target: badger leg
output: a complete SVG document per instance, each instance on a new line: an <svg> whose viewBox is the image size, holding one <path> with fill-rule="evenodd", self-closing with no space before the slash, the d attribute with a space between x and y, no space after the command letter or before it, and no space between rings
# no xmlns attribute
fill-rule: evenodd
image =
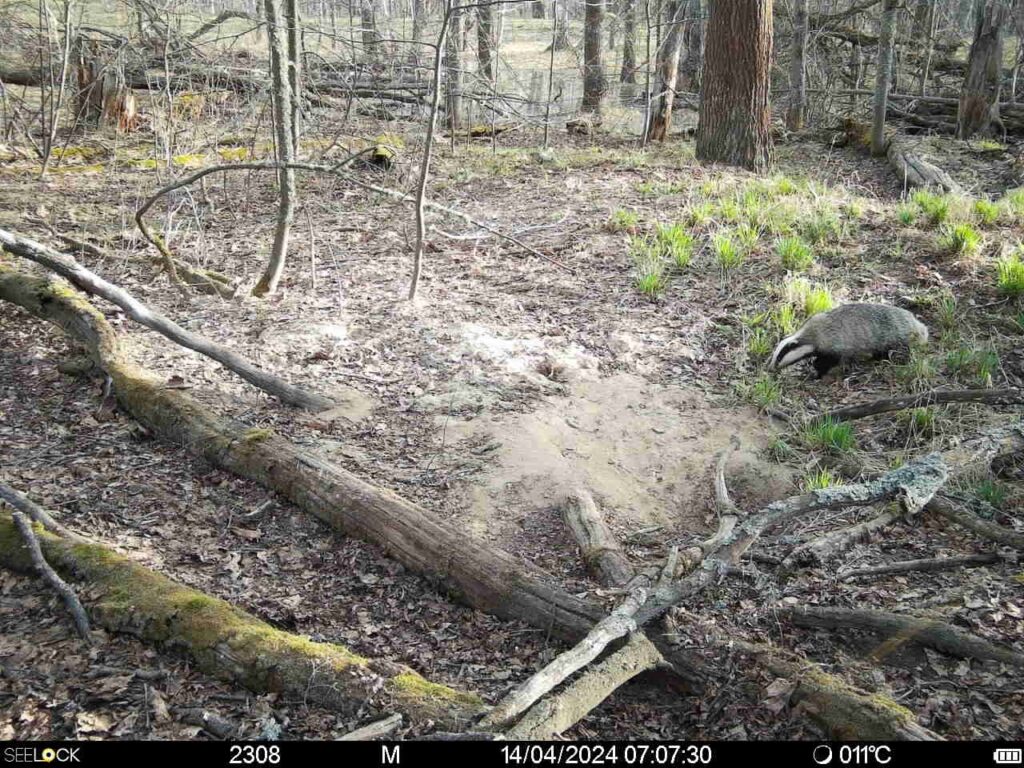
<svg viewBox="0 0 1024 768"><path fill-rule="evenodd" d="M820 354L815 357L813 364L818 379L823 377L840 362L840 357L833 355L824 355Z"/></svg>

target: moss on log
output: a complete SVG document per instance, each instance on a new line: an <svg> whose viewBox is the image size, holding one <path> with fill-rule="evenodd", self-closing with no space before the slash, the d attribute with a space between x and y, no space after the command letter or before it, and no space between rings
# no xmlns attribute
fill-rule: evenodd
<svg viewBox="0 0 1024 768"><path fill-rule="evenodd" d="M404 665L362 657L339 645L315 642L275 628L224 601L179 584L103 546L89 542L72 542L55 536L37 527L37 535L48 562L65 578L88 586L82 592L88 613L95 623L111 631L127 633L191 657L202 671L258 692L280 692L349 714L369 706L381 712L401 711L416 723L430 721L457 729L463 727L485 707L479 697L428 681ZM32 570L31 561L9 513L0 513L0 565L26 573Z"/></svg>

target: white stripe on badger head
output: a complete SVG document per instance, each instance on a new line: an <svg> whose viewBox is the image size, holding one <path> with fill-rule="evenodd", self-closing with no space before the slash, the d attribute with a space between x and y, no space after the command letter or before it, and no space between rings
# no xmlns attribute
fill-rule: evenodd
<svg viewBox="0 0 1024 768"><path fill-rule="evenodd" d="M768 367L772 369L776 368L779 362L779 358L782 352L788 348L798 343L799 339L799 334L795 334L781 340L777 345L773 352L772 356L769 362Z"/></svg>
<svg viewBox="0 0 1024 768"><path fill-rule="evenodd" d="M784 368L797 362L815 353L815 348L811 345L805 344L795 348L783 356L778 364L778 368Z"/></svg>

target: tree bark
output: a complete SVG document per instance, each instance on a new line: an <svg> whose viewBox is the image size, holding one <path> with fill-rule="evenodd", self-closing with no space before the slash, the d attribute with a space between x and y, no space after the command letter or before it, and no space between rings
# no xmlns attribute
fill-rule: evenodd
<svg viewBox="0 0 1024 768"><path fill-rule="evenodd" d="M658 49L656 55L656 76L649 122L646 133L648 141L665 141L669 135L678 73L680 53L685 34L686 26L684 22L687 6L686 0L675 0L668 3L666 13L669 20L669 30Z"/></svg>
<svg viewBox="0 0 1024 768"><path fill-rule="evenodd" d="M637 83L636 76L636 0L622 0L622 28L623 32L622 55L622 63L619 82L633 84Z"/></svg>
<svg viewBox="0 0 1024 768"><path fill-rule="evenodd" d="M769 93L773 35L772 22L773 0L716 0L710 5L704 61L699 119L696 140L696 156L700 161L721 162L758 171L765 171L772 164Z"/></svg>
<svg viewBox="0 0 1024 768"><path fill-rule="evenodd" d="M278 692L350 714L367 705L381 711L403 709L413 720L461 724L485 709L479 697L429 682L407 667L391 662L362 658L340 645L313 642L272 627L253 616L221 600L179 584L99 544L66 541L43 531L37 536L48 561L66 578L83 583L85 604L95 623L113 632L123 632L186 654L205 672L260 693ZM9 515L0 513L0 565L26 572L31 566Z"/></svg>
<svg viewBox="0 0 1024 768"><path fill-rule="evenodd" d="M494 12L495 6L491 4L485 4L477 7L478 28L477 26L479 71L489 85L494 79L494 66L492 61L494 48Z"/></svg>
<svg viewBox="0 0 1024 768"><path fill-rule="evenodd" d="M884 0L878 46L876 84L875 88L871 140L871 153L878 156L886 153L885 120L888 94L892 73L893 56L892 56L897 0Z"/></svg>
<svg viewBox="0 0 1024 768"><path fill-rule="evenodd" d="M794 4L790 70L790 101L786 120L787 128L792 131L801 130L805 125L807 104L805 51L808 34L808 0L795 0Z"/></svg>
<svg viewBox="0 0 1024 768"><path fill-rule="evenodd" d="M291 123L294 96L290 81L287 36L279 0L264 0L271 69L274 109L277 159L284 164L294 162L294 135ZM284 270L296 199L295 174L291 167L281 167L278 176L280 197L274 242L269 260L265 270L252 292L254 296L261 297L275 293Z"/></svg>
<svg viewBox="0 0 1024 768"><path fill-rule="evenodd" d="M998 121L998 103L1002 72L1003 28L1009 11L1004 0L978 0L975 32L968 59L967 68L960 96L956 134L957 138L967 139L979 133L987 133L993 121Z"/></svg>
<svg viewBox="0 0 1024 768"><path fill-rule="evenodd" d="M532 18L535 19L542 20L546 18L546 12L544 2L544 0L534 0L531 4Z"/></svg>
<svg viewBox="0 0 1024 768"><path fill-rule="evenodd" d="M291 148L293 159L298 156L300 127L300 96L302 92L301 79L301 62L302 58L301 43L300 14L298 0L284 0L283 20L287 29L286 41L288 77L291 98L289 100Z"/></svg>
<svg viewBox="0 0 1024 768"><path fill-rule="evenodd" d="M603 38L602 29L604 21L604 0L584 0L585 6L584 31L584 78L582 107L583 111L600 113L607 88L607 81L605 76L603 60Z"/></svg>
<svg viewBox="0 0 1024 768"><path fill-rule="evenodd" d="M463 86L462 69L462 10L455 4L455 0L448 0L452 5L450 13L449 28L444 47L445 98L447 125L448 129L454 132L461 128L463 121L462 117L463 107L462 90Z"/></svg>

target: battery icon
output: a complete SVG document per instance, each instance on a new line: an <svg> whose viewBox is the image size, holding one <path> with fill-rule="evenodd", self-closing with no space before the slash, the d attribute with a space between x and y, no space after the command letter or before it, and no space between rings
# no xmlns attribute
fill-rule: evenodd
<svg viewBox="0 0 1024 768"><path fill-rule="evenodd" d="M1018 765L1024 762L1024 750L1020 749L1004 749L995 749L993 759L996 764L1007 765Z"/></svg>

